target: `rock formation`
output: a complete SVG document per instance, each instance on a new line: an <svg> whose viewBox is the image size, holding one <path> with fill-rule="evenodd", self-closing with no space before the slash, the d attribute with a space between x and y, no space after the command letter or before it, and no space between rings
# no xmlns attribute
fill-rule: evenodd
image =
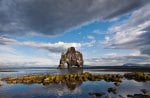
<svg viewBox="0 0 150 98"><path fill-rule="evenodd" d="M61 56L60 63L58 67L58 68L63 69L65 68L65 64L67 64L68 69L72 68L73 67L77 67L82 68L83 66L83 59L82 52L81 54L78 50L77 52L74 47L70 47L70 49L69 47L66 53L62 53Z"/></svg>

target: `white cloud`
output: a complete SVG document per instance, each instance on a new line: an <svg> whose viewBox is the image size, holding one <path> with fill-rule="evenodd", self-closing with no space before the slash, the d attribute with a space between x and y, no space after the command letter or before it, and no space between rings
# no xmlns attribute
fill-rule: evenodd
<svg viewBox="0 0 150 98"><path fill-rule="evenodd" d="M54 66L52 65L56 64L51 58L41 57L40 53L37 57L36 55L34 56L35 55L29 56L31 55L25 55L21 53L20 53L16 50L13 48L9 46L3 46L5 45L1 46L0 47L1 47L0 50L0 59L1 57L0 62L0 66L3 67L9 67L7 66L12 67L22 66L20 67L25 66L32 66L36 67L43 66Z"/></svg>
<svg viewBox="0 0 150 98"><path fill-rule="evenodd" d="M19 41L11 38L1 37L0 38L0 59L0 66L2 67L8 66L12 67L21 66L36 66L34 67L43 66L50 66L58 65L60 56L60 53L65 51L70 47L72 46L78 49L82 46L81 45L80 43L67 43L63 42L49 43L45 43L30 41ZM23 46L27 46L38 52L36 53L38 54L29 54L25 55L24 53L20 53L18 49L17 51L13 46L17 46L21 47ZM47 50L50 51L45 54L45 52L43 51L37 51L40 50ZM45 56L43 55L44 53L45 55ZM56 67L58 66L54 66Z"/></svg>
<svg viewBox="0 0 150 98"><path fill-rule="evenodd" d="M111 53L112 54L107 54L106 56L98 58L87 59L86 58L85 63L92 66L118 66L118 65L120 66L124 64L130 63L137 64L149 64L150 58L150 56L146 55L142 55L138 53L125 54Z"/></svg>
<svg viewBox="0 0 150 98"><path fill-rule="evenodd" d="M42 66L54 66L54 64L57 64L50 59L51 58L47 59L49 58L40 57L40 55L38 56L31 56L33 57L29 56L26 56L22 54L20 54L14 51L14 52L15 53L11 54L6 51L0 54L0 56L1 60L0 58L0 66L3 67L19 67L19 66L21 67L26 66L24 67L31 66L37 67Z"/></svg>
<svg viewBox="0 0 150 98"><path fill-rule="evenodd" d="M81 47L81 44L79 43L67 43L63 42L51 43L44 43L30 42L19 42L19 45L23 45L30 46L35 48L39 48L43 49L48 50L51 52L57 52L55 53L59 52L58 53L66 51L69 47L73 47L77 48L77 49Z"/></svg>
<svg viewBox="0 0 150 98"><path fill-rule="evenodd" d="M111 33L108 31L102 31L98 29L92 31L93 34L102 35L109 35Z"/></svg>
<svg viewBox="0 0 150 98"><path fill-rule="evenodd" d="M7 44L1 44L0 47L1 47L0 50L0 66L2 67L8 66L12 67L21 66L36 66L34 67L43 66L50 66L58 65L60 56L60 50L65 49L67 49L67 46L74 45L78 46L78 45L77 45L73 43L72 44L68 43L61 42L55 43L40 43L28 41L22 42L20 42L16 40L14 42L13 38L12 44L28 46L32 48L34 47L38 54L34 55L25 55L21 53L20 53L12 47L11 48L11 43ZM86 66L87 64L92 66L95 65L100 66L121 65L127 63L133 63L144 64L149 63L150 59L150 56L146 55L143 55L138 52L140 51L136 51L136 52L128 54L122 54L115 53L107 54L104 56L99 58L95 58L89 57L88 58L89 52L85 58L84 56L85 62ZM36 50L36 48L39 49L48 50L51 52L47 52L45 56L41 56L41 52L42 54L44 53L45 55L45 52ZM79 44L79 46L79 47L86 46L89 44L85 43L83 44ZM8 42L6 37L3 41L5 43L5 41ZM57 47L58 49L56 53L56 51ZM54 49L55 51L51 51ZM9 40L11 40L12 39L7 39ZM59 49L60 48L61 48L63 49ZM88 59L91 58L93 59ZM58 66L54 66L56 67Z"/></svg>
<svg viewBox="0 0 150 98"><path fill-rule="evenodd" d="M95 43L96 42L94 37L91 37L90 38L91 42L79 43L67 43L63 42L49 43L45 43L30 41L19 41L11 38L1 37L0 38L1 41L0 46L1 47L0 50L0 66L4 65L5 66L22 66L20 65L29 66L43 66L41 65L48 66L58 65L59 60L61 51L62 52L65 52L68 48L72 46L76 48L77 50L81 48L82 47L89 47L94 45ZM19 50L17 50L14 48L12 47L15 45L20 47L25 46L33 48L39 54L28 54L26 55L22 53L19 53ZM44 57L43 55L44 51L37 51L40 50L40 49L49 51ZM41 56L42 54L42 58ZM91 39L92 38L92 41Z"/></svg>
<svg viewBox="0 0 150 98"><path fill-rule="evenodd" d="M39 42L27 41L23 41L23 42L15 40L15 39L3 37L0 37L0 42L1 40L0 45L12 45L13 44L23 46L21 45L25 46L29 46L35 48L43 49L47 50L51 52L58 53L66 51L69 47L74 47L78 49L81 47L81 43L74 43L76 42L72 43L59 42L53 43L43 43Z"/></svg>
<svg viewBox="0 0 150 98"><path fill-rule="evenodd" d="M95 40L95 37L91 35L88 35L87 38L91 40Z"/></svg>
<svg viewBox="0 0 150 98"><path fill-rule="evenodd" d="M146 5L140 9L134 11L129 18L125 21L124 21L118 25L113 26L108 30L114 34L114 36L112 37L106 37L105 41L104 43L107 48L114 48L131 49L140 50L142 54L143 53L146 54L150 54L149 50L150 50L150 32L150 14L149 7L150 9L150 4L148 4Z"/></svg>
<svg viewBox="0 0 150 98"><path fill-rule="evenodd" d="M91 47L95 45L96 44L96 40L94 36L90 35L89 36L88 34L87 39L91 40L89 42L85 42L81 44L83 47Z"/></svg>
<svg viewBox="0 0 150 98"><path fill-rule="evenodd" d="M82 43L82 46L89 47L94 46L96 42L96 40L92 40L89 42Z"/></svg>

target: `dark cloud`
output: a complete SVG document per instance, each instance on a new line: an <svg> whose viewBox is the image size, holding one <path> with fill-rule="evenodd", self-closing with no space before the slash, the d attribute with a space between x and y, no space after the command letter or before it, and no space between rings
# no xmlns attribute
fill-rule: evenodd
<svg viewBox="0 0 150 98"><path fill-rule="evenodd" d="M145 33L142 34L138 37L140 39L137 41L139 43L139 46L138 47L140 47L140 49L142 54L147 54L150 55L150 29L145 29ZM149 24L150 25L150 24ZM150 27L150 26L149 27Z"/></svg>
<svg viewBox="0 0 150 98"><path fill-rule="evenodd" d="M103 18L108 19L109 19L114 17L128 12L132 10L142 6L144 3L145 2L140 1L140 0L135 2L134 0L128 1L129 0L125 1L125 0L118 2L120 3L114 2L109 3L109 0L108 1L107 3L111 5L110 6L113 5L114 5L114 8L116 4L116 6L120 6L118 7L116 7L117 8L113 10L112 13L105 17ZM109 5L107 6L109 7Z"/></svg>
<svg viewBox="0 0 150 98"><path fill-rule="evenodd" d="M109 19L119 15L121 15L139 7L145 4L148 0L0 0L0 34L29 34L35 33L37 34L54 35L62 33L71 29L75 27L77 27L88 22L93 21L97 19Z"/></svg>

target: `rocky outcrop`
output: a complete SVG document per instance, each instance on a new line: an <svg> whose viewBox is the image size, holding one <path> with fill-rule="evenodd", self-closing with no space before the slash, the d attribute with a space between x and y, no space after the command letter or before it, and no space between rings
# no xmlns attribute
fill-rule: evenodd
<svg viewBox="0 0 150 98"><path fill-rule="evenodd" d="M104 74L102 75L98 74L100 75L96 74L97 75L93 74L89 73L90 72L84 72L86 73L78 74L55 74L39 75L31 75L16 77L6 77L1 79L1 81L6 81L7 83L14 84L21 83L26 84L41 83L45 85L47 84L54 83L67 83L68 86L74 85L69 83L81 83L85 81L97 81L104 80L110 82L114 82L121 81L123 78L123 76L118 74Z"/></svg>
<svg viewBox="0 0 150 98"><path fill-rule="evenodd" d="M141 77L140 78L141 80L140 81L149 81L150 79L150 74L146 73L145 73L141 76L139 73L142 73L138 71L138 75L137 72L129 73L123 74L125 75L115 74L92 74L88 72L84 72L86 73L78 74L55 74L39 75L31 75L16 77L6 77L1 79L0 81L4 81L11 84L21 83L25 84L42 83L44 85L52 83L67 83L68 87L70 87L74 85L71 83L81 83L85 81L99 81L104 80L108 82L114 82L114 84L117 83L121 83L124 78L137 81L137 79L134 77ZM114 88L109 88L108 91L109 92L115 93L116 91L116 89ZM147 91L145 90L140 90L145 94ZM139 78L138 79L139 82ZM143 79L144 77L144 80ZM73 90L73 87L72 88Z"/></svg>
<svg viewBox="0 0 150 98"><path fill-rule="evenodd" d="M77 52L74 47L70 47L70 49L69 47L66 53L62 53L61 56L60 63L58 67L58 68L63 69L65 68L65 64L67 64L68 69L72 68L73 67L77 67L82 68L83 66L83 59L82 52L81 54L78 50Z"/></svg>

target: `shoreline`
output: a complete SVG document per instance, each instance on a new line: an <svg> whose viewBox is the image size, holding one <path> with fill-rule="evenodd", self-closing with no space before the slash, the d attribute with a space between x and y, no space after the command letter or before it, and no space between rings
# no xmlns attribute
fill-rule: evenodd
<svg viewBox="0 0 150 98"><path fill-rule="evenodd" d="M49 69L64 70L70 70L75 69L92 70L103 71L107 71L122 72L138 72L136 71L145 72L150 72L150 67L142 66L87 66L89 67L78 68L66 69L68 68L61 69L57 69L57 67L20 67L16 68L18 67L14 68L16 67L8 68L0 68L0 72L19 72L16 70L23 69L44 69L51 70Z"/></svg>

